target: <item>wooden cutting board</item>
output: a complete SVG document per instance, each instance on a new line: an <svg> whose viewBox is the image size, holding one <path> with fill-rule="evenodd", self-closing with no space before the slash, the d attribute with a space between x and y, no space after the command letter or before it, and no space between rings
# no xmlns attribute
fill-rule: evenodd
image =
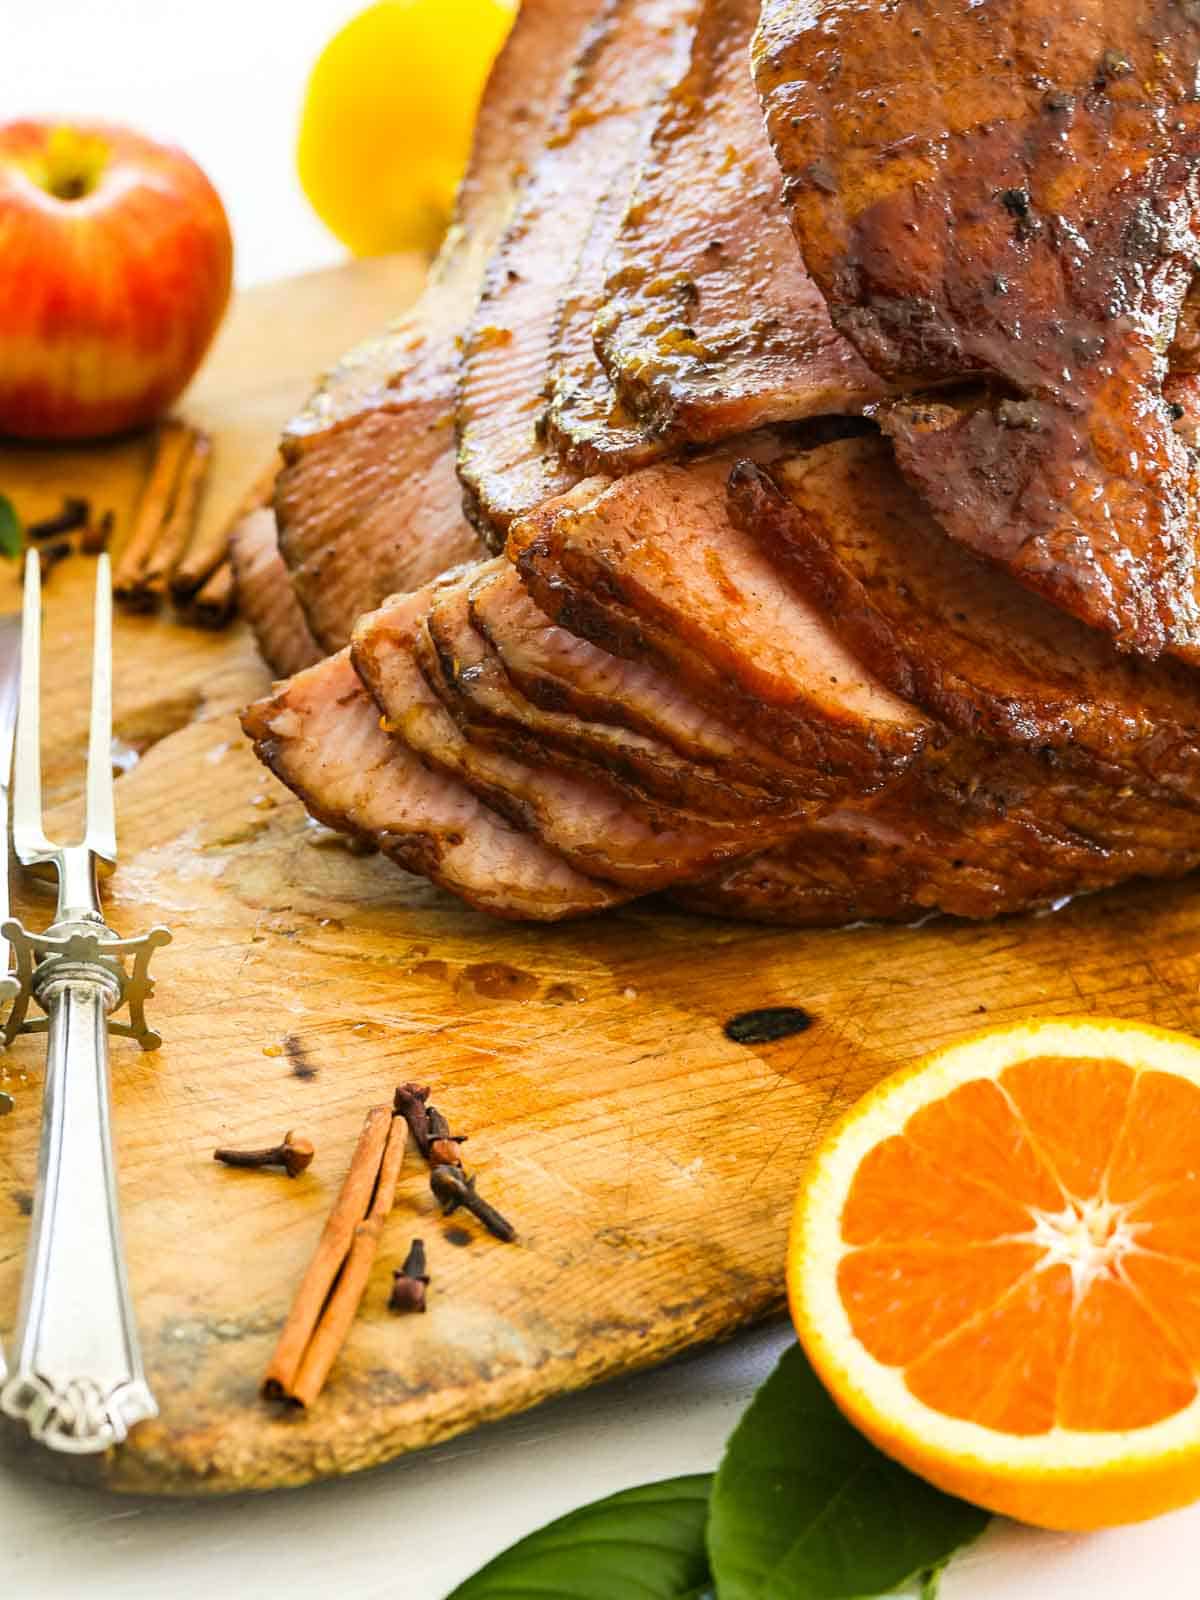
<svg viewBox="0 0 1200 1600"><path fill-rule="evenodd" d="M108 897L116 927L131 934L161 919L177 939L159 958L153 1020L167 1042L155 1056L115 1043L115 1115L124 1223L147 1366L162 1412L109 1457L71 1464L7 1439L41 1471L85 1473L116 1489L177 1495L275 1487L363 1468L565 1391L653 1363L779 1310L790 1198L807 1153L833 1117L884 1072L976 1027L1033 1013L1111 1012L1187 1029L1200 1022L1200 896L1194 883L1137 886L1042 916L977 927L938 921L919 928L796 933L688 918L648 905L554 929L495 924L381 862L328 843L248 752L234 710L268 685L244 627L208 637L162 619L119 619L115 712L118 736L142 758L117 784L123 856ZM359 1321L319 1403L309 1414L281 1414L257 1398L257 1385L368 1108L404 1078L430 1082L467 1146L482 1189L517 1222L521 1242L508 1247L436 1212L419 1159L411 1154ZM317 369L400 308L419 282L413 263L397 259L294 280L244 295L183 413L216 433L216 475L206 515L220 515L245 488ZM48 791L71 817L85 734L89 563L82 557L57 569L47 589ZM22 1039L0 1069L17 1109L0 1123L0 1336L12 1338L35 1167L42 1062L37 1040ZM144 467L145 442L92 451L0 451L0 486L28 516L54 509L65 489L125 507ZM301 1179L217 1167L215 1145L268 1143L293 1126L315 1140L317 1160ZM426 1240L432 1280L427 1316L398 1318L385 1309L392 1273L416 1235ZM808 1009L810 1029L772 1044L734 1044L722 1029L733 1014L782 1003ZM0 610L16 608L16 577L4 564Z"/></svg>

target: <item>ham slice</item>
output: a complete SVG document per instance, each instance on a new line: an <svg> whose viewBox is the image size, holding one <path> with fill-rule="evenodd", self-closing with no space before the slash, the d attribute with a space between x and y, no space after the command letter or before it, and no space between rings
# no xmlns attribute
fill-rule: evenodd
<svg viewBox="0 0 1200 1600"><path fill-rule="evenodd" d="M812 812L813 806L728 784L711 772L693 765L659 742L631 731L537 710L516 691L486 638L473 627L469 610L470 585L463 583L440 592L424 624L438 660L432 686L472 743L498 749L538 765L550 762L625 796L629 811L642 815L656 828L686 824L689 834L700 837L706 830L720 846L748 848L761 838L777 837L792 817Z"/></svg>
<svg viewBox="0 0 1200 1600"><path fill-rule="evenodd" d="M356 618L395 591L418 587L444 569L479 553L477 538L461 511L461 491L455 475L454 407L462 337L474 310L487 265L588 30L602 10L605 0L525 0L492 74L480 107L471 162L458 199L456 218L421 299L386 334L355 349L335 369L282 437L285 465L275 488L281 550L315 638L328 650L346 644Z"/></svg>
<svg viewBox="0 0 1200 1600"><path fill-rule="evenodd" d="M597 318L598 350L626 407L661 438L678 442L712 442L774 421L859 411L886 391L849 342L834 331L824 299L808 275L779 203L780 176L765 134L749 65L749 40L758 16L758 0L703 0L686 77L661 110L649 157L609 257L606 298ZM606 471L611 460L593 441L590 465Z"/></svg>
<svg viewBox="0 0 1200 1600"><path fill-rule="evenodd" d="M685 909L731 919L795 927L847 927L864 922L918 922L939 913L980 920L1039 907L1052 908L1079 894L1106 887L1131 875L1126 862L1093 852L1090 875L1081 870L1086 858L1059 862L1057 872L1035 876L1023 869L1025 851L1039 846L1038 830L1015 820L985 830L914 828L911 815L894 819L840 810L793 842L726 869L712 879L672 891L671 898ZM1181 859L1175 871L1189 871L1195 861Z"/></svg>
<svg viewBox="0 0 1200 1600"><path fill-rule="evenodd" d="M765 557L755 540L736 529L728 513L726 483L736 454L719 453L703 461L649 468L611 485L593 480L517 525L509 549L537 602L556 621L608 651L673 674L698 698L803 771L810 796L833 801L852 787L866 793L896 775L923 747L932 725L863 668L832 631L827 621Z"/></svg>
<svg viewBox="0 0 1200 1600"><path fill-rule="evenodd" d="M1076 622L947 539L897 472L887 441L866 437L832 444L773 464L769 475L783 495L775 494L759 469L749 463L734 473L734 500L742 520L775 562L793 572L812 600L836 620L841 639L891 688L957 730L1042 752L1109 778L1116 789L1130 785L1182 807L1200 808L1200 701L1192 672L1170 661L1152 664L1120 657L1103 635Z"/></svg>
<svg viewBox="0 0 1200 1600"><path fill-rule="evenodd" d="M253 510L238 523L231 536L230 553L236 581L239 609L253 630L261 655L278 677L285 677L317 662L323 654L311 634L278 549L275 515L269 506Z"/></svg>
<svg viewBox="0 0 1200 1600"><path fill-rule="evenodd" d="M1193 6L1158 0L1089 0L1066 15L1045 0L974 4L951 0L864 6L843 1L763 0L756 54L758 83L793 229L838 328L852 338L873 370L910 392L958 381L990 384L980 404L965 408L906 397L886 418L902 466L953 536L1127 650L1152 658L1168 650L1200 664L1195 460L1175 432L1163 392L1167 355L1194 271L1200 204L1194 177L1200 152L1200 35Z"/></svg>
<svg viewBox="0 0 1200 1600"><path fill-rule="evenodd" d="M511 682L533 705L550 712L569 712L581 719L640 732L674 750L694 764L714 770L732 788L747 786L764 794L790 793L797 787L798 775L775 751L727 723L693 697L675 679L654 668L610 654L552 622L528 592L514 566L507 562L480 568L468 594L472 621L493 647Z"/></svg>
<svg viewBox="0 0 1200 1600"><path fill-rule="evenodd" d="M293 677L243 714L243 725L261 760L299 796L311 814L325 825L379 846L395 863L448 889L472 905L502 917L554 921L599 910L628 898L618 888L586 879L533 838L504 822L458 783L426 768L410 750L381 730L378 710L355 674L346 650Z"/></svg>
<svg viewBox="0 0 1200 1600"><path fill-rule="evenodd" d="M561 302L589 234L597 204L636 156L650 125L654 107L670 83L690 35L691 0L611 0L587 41L510 225L487 270L479 305L466 337L458 401L459 469L468 514L494 548L501 546L512 520L572 485L578 474L545 450L540 427Z"/></svg>
<svg viewBox="0 0 1200 1600"><path fill-rule="evenodd" d="M679 904L708 914L793 926L846 925L861 921L915 921L936 912L980 920L1057 903L1140 875L1179 876L1200 862L1200 840L1185 849L1175 835L1156 844L1134 831L1124 841L1099 839L1073 830L1061 820L1070 807L1072 783L976 741L963 742L933 755L879 796L833 810L775 849L722 869L709 880L672 891ZM1093 831L1110 831L1098 810Z"/></svg>
<svg viewBox="0 0 1200 1600"><path fill-rule="evenodd" d="M492 636L497 624L502 630L505 613L526 608L541 621L541 634L556 631L525 592L515 571L505 561L481 567L464 598L466 617L455 617L455 628L440 638L431 618L431 632L439 647L445 679L450 651L471 652L470 670L463 661L454 676L454 705L450 708L479 738L527 755L545 750L586 772L606 771L637 794L701 816L729 818L803 812L804 804L795 776L779 765L772 774L749 774L736 758L738 740L732 730L725 730L725 759L697 758L655 733L637 731L623 720L577 714L567 704L549 705L530 699L513 679ZM590 650L619 669L639 670L566 635L580 650ZM704 725L715 721L692 703L692 721ZM479 612L491 617L493 632L481 624ZM506 603L506 591L518 597Z"/></svg>
<svg viewBox="0 0 1200 1600"><path fill-rule="evenodd" d="M529 830L580 871L639 893L709 871L720 861L745 852L744 842L714 839L712 829L691 825L687 819L656 816L632 805L620 789L574 777L545 762L533 765L467 740L430 685L441 678L440 662L425 625L430 608L465 579L459 578L398 599L358 623L353 645L355 667L384 714L387 727L435 769L458 780L517 826Z"/></svg>

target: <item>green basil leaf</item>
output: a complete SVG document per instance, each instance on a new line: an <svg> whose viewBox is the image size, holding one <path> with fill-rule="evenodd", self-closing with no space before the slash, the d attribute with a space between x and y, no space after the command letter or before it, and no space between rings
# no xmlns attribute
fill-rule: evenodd
<svg viewBox="0 0 1200 1600"><path fill-rule="evenodd" d="M448 1600L605 1600L703 1600L712 1592L704 1537L712 1475L705 1474L666 1480L624 1491L573 1511L519 1541L454 1590Z"/></svg>
<svg viewBox="0 0 1200 1600"><path fill-rule="evenodd" d="M758 1393L729 1442L713 1488L708 1534L709 1557L720 1600L862 1600L888 1594L944 1561L957 1547L978 1536L989 1519L987 1513L939 1492L879 1452L842 1417L797 1344L788 1351Z"/></svg>
<svg viewBox="0 0 1200 1600"><path fill-rule="evenodd" d="M0 493L0 555L9 558L15 558L20 555L23 545L22 529L18 516L10 500Z"/></svg>

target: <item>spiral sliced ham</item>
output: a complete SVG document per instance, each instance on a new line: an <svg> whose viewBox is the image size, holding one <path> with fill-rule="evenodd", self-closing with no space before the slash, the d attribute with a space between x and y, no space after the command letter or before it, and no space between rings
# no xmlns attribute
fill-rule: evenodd
<svg viewBox="0 0 1200 1600"><path fill-rule="evenodd" d="M1200 448L1200 293L1193 282L1200 229L1200 14L1174 0L1089 0L1059 27L1042 0L904 0L869 8L843 0L527 0L486 96L457 226L421 305L381 343L351 356L286 440L276 545L269 513L240 530L235 551L245 608L278 668L306 666L244 719L261 756L322 820L375 843L398 863L493 914L554 921L664 890L691 911L792 925L1010 914L1142 876L1175 877L1200 864L1200 641L1193 482ZM485 557L461 510L462 493L497 554ZM313 666L314 651L354 644Z"/></svg>

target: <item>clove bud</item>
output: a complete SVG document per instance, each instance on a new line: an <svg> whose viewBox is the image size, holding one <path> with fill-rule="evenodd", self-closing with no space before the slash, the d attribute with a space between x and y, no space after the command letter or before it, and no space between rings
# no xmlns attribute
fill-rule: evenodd
<svg viewBox="0 0 1200 1600"><path fill-rule="evenodd" d="M426 1292L430 1279L428 1274L424 1244L421 1239L414 1239L404 1263L400 1269L394 1272L392 1290L388 1303L389 1309L398 1312L415 1312L424 1313L426 1309Z"/></svg>
<svg viewBox="0 0 1200 1600"><path fill-rule="evenodd" d="M431 1139L428 1112L426 1104L431 1088L410 1082L398 1086L394 1093L393 1109L395 1114L403 1118L409 1129L410 1136L423 1158L428 1159Z"/></svg>
<svg viewBox="0 0 1200 1600"><path fill-rule="evenodd" d="M473 1215L497 1238L505 1242L513 1242L516 1238L515 1229L502 1215L476 1192L474 1178L468 1178L460 1168L447 1165L438 1165L433 1168L430 1178L432 1192L441 1205L443 1214L449 1216L461 1207Z"/></svg>
<svg viewBox="0 0 1200 1600"><path fill-rule="evenodd" d="M65 497L60 512L50 517L28 524L26 530L28 538L35 543L58 537L72 532L86 525L90 516L90 505L86 499L77 497Z"/></svg>
<svg viewBox="0 0 1200 1600"><path fill-rule="evenodd" d="M88 555L99 555L109 548L115 525L115 512L109 509L104 511L97 520L88 522L81 532L79 547L81 552Z"/></svg>
<svg viewBox="0 0 1200 1600"><path fill-rule="evenodd" d="M461 1208L471 1213L496 1237L508 1243L516 1239L515 1229L499 1212L480 1197L475 1190L475 1179L466 1176L460 1148L468 1136L452 1133L447 1119L429 1100L430 1088L409 1082L398 1086L394 1093L394 1113L406 1121L413 1141L431 1168L431 1188L446 1216Z"/></svg>
<svg viewBox="0 0 1200 1600"><path fill-rule="evenodd" d="M460 1147L467 1139L467 1135L455 1135L450 1132L450 1126L444 1115L430 1103L426 1108L429 1138L429 1143L426 1156L430 1166L446 1165L459 1168L463 1167Z"/></svg>
<svg viewBox="0 0 1200 1600"><path fill-rule="evenodd" d="M57 565L72 554L72 546L68 540L63 539L41 545L37 551L42 580L46 580Z"/></svg>
<svg viewBox="0 0 1200 1600"><path fill-rule="evenodd" d="M315 1149L310 1140L289 1130L279 1145L263 1149L241 1151L228 1148L218 1148L213 1153L213 1159L228 1166L242 1168L263 1168L275 1166L283 1167L290 1178L294 1178L307 1169L314 1157Z"/></svg>

